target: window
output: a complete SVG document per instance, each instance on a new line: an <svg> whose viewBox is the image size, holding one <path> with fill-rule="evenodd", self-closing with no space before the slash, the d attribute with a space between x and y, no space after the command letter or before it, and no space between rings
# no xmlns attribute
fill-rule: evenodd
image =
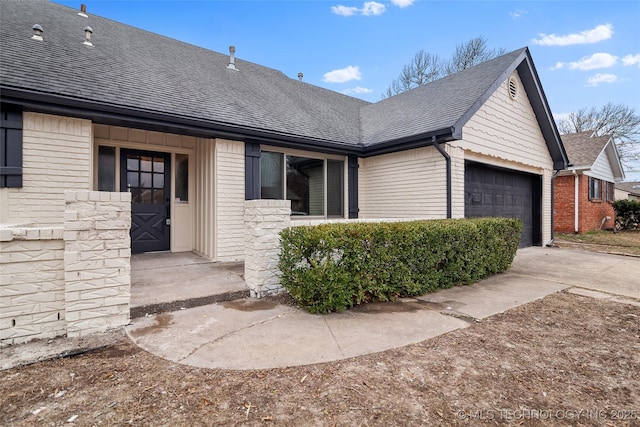
<svg viewBox="0 0 640 427"><path fill-rule="evenodd" d="M187 154L176 154L175 157L176 164L175 189L175 201L178 203L187 203L189 200L189 189L188 185L189 171L189 159Z"/></svg>
<svg viewBox="0 0 640 427"><path fill-rule="evenodd" d="M615 201L615 187L614 183L609 182L605 182L606 186L606 201L612 203Z"/></svg>
<svg viewBox="0 0 640 427"><path fill-rule="evenodd" d="M600 200L602 199L602 195L601 180L595 178L589 177L589 200Z"/></svg>
<svg viewBox="0 0 640 427"><path fill-rule="evenodd" d="M260 155L261 199L284 199L291 200L292 215L307 216L344 217L344 161L314 158L264 151Z"/></svg>
<svg viewBox="0 0 640 427"><path fill-rule="evenodd" d="M3 104L0 113L0 188L21 188L23 183L22 171L22 110L11 108Z"/></svg>
<svg viewBox="0 0 640 427"><path fill-rule="evenodd" d="M116 153L115 147L99 146L98 149L98 191L102 191L115 192L115 187Z"/></svg>

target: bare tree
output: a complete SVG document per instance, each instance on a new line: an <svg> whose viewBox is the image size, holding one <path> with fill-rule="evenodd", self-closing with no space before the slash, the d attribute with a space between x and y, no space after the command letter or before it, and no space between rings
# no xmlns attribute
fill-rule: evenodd
<svg viewBox="0 0 640 427"><path fill-rule="evenodd" d="M487 40L482 37L475 37L466 43L457 45L455 52L449 62L446 63L444 73L446 75L452 74L466 69L499 56L505 53L505 48L495 49L489 49L487 45Z"/></svg>
<svg viewBox="0 0 640 427"><path fill-rule="evenodd" d="M443 67L440 60L437 55L433 55L423 50L421 50L414 55L412 62L404 66L398 78L394 79L391 84L386 93L386 98L425 84L431 81L436 80L442 76L442 71Z"/></svg>
<svg viewBox="0 0 640 427"><path fill-rule="evenodd" d="M417 52L411 62L404 66L398 78L394 79L384 95L381 97L390 97L425 84L443 77L463 70L470 67L498 56L504 53L504 49L489 49L487 46L487 40L481 37L475 37L467 42L456 46L456 50L449 61L444 62L436 55L421 50Z"/></svg>
<svg viewBox="0 0 640 427"><path fill-rule="evenodd" d="M636 113L635 109L623 104L615 104L609 103L599 108L593 107L589 109L584 108L570 114L566 117L557 121L558 130L563 134L587 131L592 131L598 136L611 135L618 149L623 166L628 170L632 162L640 161L640 116Z"/></svg>

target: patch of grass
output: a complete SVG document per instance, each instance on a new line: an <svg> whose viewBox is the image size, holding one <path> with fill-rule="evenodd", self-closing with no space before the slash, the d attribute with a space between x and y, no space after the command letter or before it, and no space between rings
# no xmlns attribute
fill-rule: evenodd
<svg viewBox="0 0 640 427"><path fill-rule="evenodd" d="M584 244L583 249L590 249L598 251L606 251L623 253L633 255L640 255L640 231L623 231L616 233L609 231L593 231L582 234L564 233L555 233L555 242L560 245L567 242L575 244Z"/></svg>

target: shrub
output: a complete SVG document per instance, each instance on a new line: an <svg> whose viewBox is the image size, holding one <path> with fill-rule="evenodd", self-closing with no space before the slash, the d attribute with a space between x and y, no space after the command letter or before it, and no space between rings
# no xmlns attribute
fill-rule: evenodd
<svg viewBox="0 0 640 427"><path fill-rule="evenodd" d="M314 313L323 313L343 310L352 306L372 301L390 301L400 297L421 295L442 288L473 283L495 273L508 269L516 253L522 227L521 220L502 218L480 218L476 219L430 220L388 223L340 223L292 227L281 231L281 248L279 268L282 273L281 284L301 306Z"/></svg>
<svg viewBox="0 0 640 427"><path fill-rule="evenodd" d="M640 223L640 201L625 199L613 202L613 207L616 213L616 229L633 229L638 228L638 223Z"/></svg>

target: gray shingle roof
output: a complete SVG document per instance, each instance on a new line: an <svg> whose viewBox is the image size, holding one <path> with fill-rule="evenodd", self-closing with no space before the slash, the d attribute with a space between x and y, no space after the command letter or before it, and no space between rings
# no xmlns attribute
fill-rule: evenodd
<svg viewBox="0 0 640 427"><path fill-rule="evenodd" d="M640 196L640 182L621 182L615 184L615 188L625 191L637 196Z"/></svg>
<svg viewBox="0 0 640 427"><path fill-rule="evenodd" d="M373 104L362 107L362 124L363 140L367 146L416 134L450 128L454 126L504 73L526 49L520 49L465 70Z"/></svg>
<svg viewBox="0 0 640 427"><path fill-rule="evenodd" d="M611 138L610 136L592 137L593 131L587 131L583 132L560 135L568 157L569 163L574 166L591 167L603 150Z"/></svg>
<svg viewBox="0 0 640 427"><path fill-rule="evenodd" d="M464 71L374 104L292 79L278 71L236 58L237 71L228 69L229 56L96 16L80 17L75 9L45 1L0 1L0 85L5 99L53 104L78 111L106 112L102 119L123 120L122 116L161 121L171 128L183 125L228 132L243 136L296 144L303 142L315 147L324 146L360 154L369 146L381 151L399 141L426 141L426 136L444 129L450 130L449 138L458 137L452 129L469 118L502 80L517 67L522 67L522 77L551 154L558 166L564 164L564 153L527 49L518 50ZM30 40L34 23L44 27L44 41ZM83 28L91 25L93 47L85 47Z"/></svg>
<svg viewBox="0 0 640 427"><path fill-rule="evenodd" d="M237 71L228 69L228 56L96 16L80 17L77 10L50 2L15 1L1 3L0 50L0 80L2 85L132 108L137 110L156 111L173 115L303 137L353 144L359 143L359 108L367 102L289 78L279 71L236 59ZM30 40L32 26L37 23L44 28L44 41ZM83 28L88 25L93 29L92 41L95 47L85 47Z"/></svg>

